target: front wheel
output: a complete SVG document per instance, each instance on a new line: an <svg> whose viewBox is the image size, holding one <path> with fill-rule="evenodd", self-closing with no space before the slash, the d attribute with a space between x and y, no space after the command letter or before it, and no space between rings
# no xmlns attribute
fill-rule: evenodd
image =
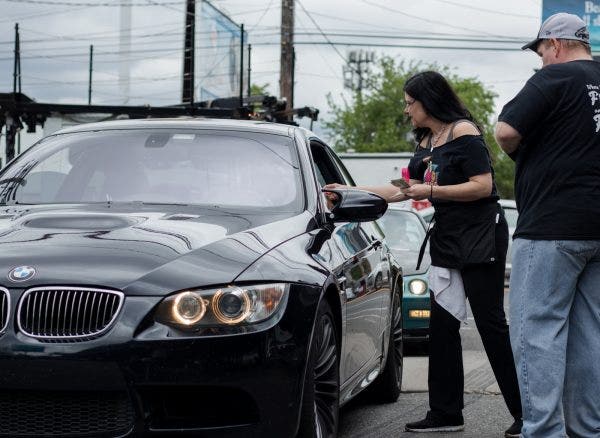
<svg viewBox="0 0 600 438"><path fill-rule="evenodd" d="M322 438L337 437L339 415L339 357L337 337L337 333L331 309L327 301L323 300L319 305L310 350L304 384L302 408L298 438Z"/></svg>
<svg viewBox="0 0 600 438"><path fill-rule="evenodd" d="M403 368L403 327L402 308L400 294L394 294L392 312L390 323L390 333L388 353L383 371L372 384L369 389L371 396L376 400L383 403L392 403L397 400L401 392Z"/></svg>

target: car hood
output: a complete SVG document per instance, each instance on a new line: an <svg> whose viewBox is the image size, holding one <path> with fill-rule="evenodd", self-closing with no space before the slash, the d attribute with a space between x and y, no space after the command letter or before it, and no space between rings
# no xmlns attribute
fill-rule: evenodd
<svg viewBox="0 0 600 438"><path fill-rule="evenodd" d="M419 270L416 269L419 253L420 252L406 249L392 247L390 249L394 257L402 268L404 276L426 273L431 263L430 257L427 250L425 253Z"/></svg>
<svg viewBox="0 0 600 438"><path fill-rule="evenodd" d="M309 213L239 213L212 208L176 206L112 205L20 206L0 209L0 284L11 288L50 285L80 285L113 287L132 295L156 295L192 287L230 283L253 262L274 247L287 240L310 229L313 218ZM37 271L31 279L21 282L12 282L8 277L9 272L17 266L31 266Z"/></svg>

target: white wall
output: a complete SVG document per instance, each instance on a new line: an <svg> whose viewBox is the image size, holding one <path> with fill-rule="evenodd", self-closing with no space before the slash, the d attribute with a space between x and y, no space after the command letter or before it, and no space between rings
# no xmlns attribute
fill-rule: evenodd
<svg viewBox="0 0 600 438"><path fill-rule="evenodd" d="M392 179L396 179L401 177L401 169L408 166L408 163L413 154L404 152L402 153L338 153L338 155L353 178L357 185L374 185L387 183Z"/></svg>

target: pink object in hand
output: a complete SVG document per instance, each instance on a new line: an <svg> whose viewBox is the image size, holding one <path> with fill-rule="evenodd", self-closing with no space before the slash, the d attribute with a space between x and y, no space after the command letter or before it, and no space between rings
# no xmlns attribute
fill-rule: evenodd
<svg viewBox="0 0 600 438"><path fill-rule="evenodd" d="M401 170L401 174L402 178L406 180L408 182L410 179L409 169L407 167L403 167Z"/></svg>

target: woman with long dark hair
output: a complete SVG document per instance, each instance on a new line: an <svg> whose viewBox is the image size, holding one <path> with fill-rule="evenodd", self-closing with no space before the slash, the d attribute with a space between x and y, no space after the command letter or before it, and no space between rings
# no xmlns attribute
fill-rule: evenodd
<svg viewBox="0 0 600 438"><path fill-rule="evenodd" d="M515 421L504 435L511 437L520 435L522 411L517 380L503 305L505 264L508 241L508 228L500 207L488 150L479 127L444 77L436 72L428 71L414 75L405 84L405 113L410 117L418 145L409 167L411 179L420 181L403 192L412 199L430 199L435 208L435 224L430 235L430 250L432 262L432 289L430 329L429 386L430 409L424 420L405 425L407 431L462 430L464 424L462 415L464 383L461 343L459 332L461 315L456 312L457 304L461 309L464 295L469 301L475 321L492 368L509 410Z"/></svg>
<svg viewBox="0 0 600 438"><path fill-rule="evenodd" d="M459 332L461 321L466 319L466 300L468 298L479 333L496 378L514 422L504 434L508 437L519 437L522 413L518 385L503 305L504 293L504 275L508 237L508 227L500 207L489 153L478 125L444 77L435 71L425 71L412 76L405 83L405 113L412 123L417 144L415 153L409 164L410 187L399 190L390 184L381 186L363 188L379 194L391 202L408 198L418 200L429 198L435 208L434 225L429 234L431 262L430 273L431 304L429 354L429 410L424 419L406 425L406 430L414 432L447 432L464 430L464 422L462 414L464 383L461 341Z"/></svg>

